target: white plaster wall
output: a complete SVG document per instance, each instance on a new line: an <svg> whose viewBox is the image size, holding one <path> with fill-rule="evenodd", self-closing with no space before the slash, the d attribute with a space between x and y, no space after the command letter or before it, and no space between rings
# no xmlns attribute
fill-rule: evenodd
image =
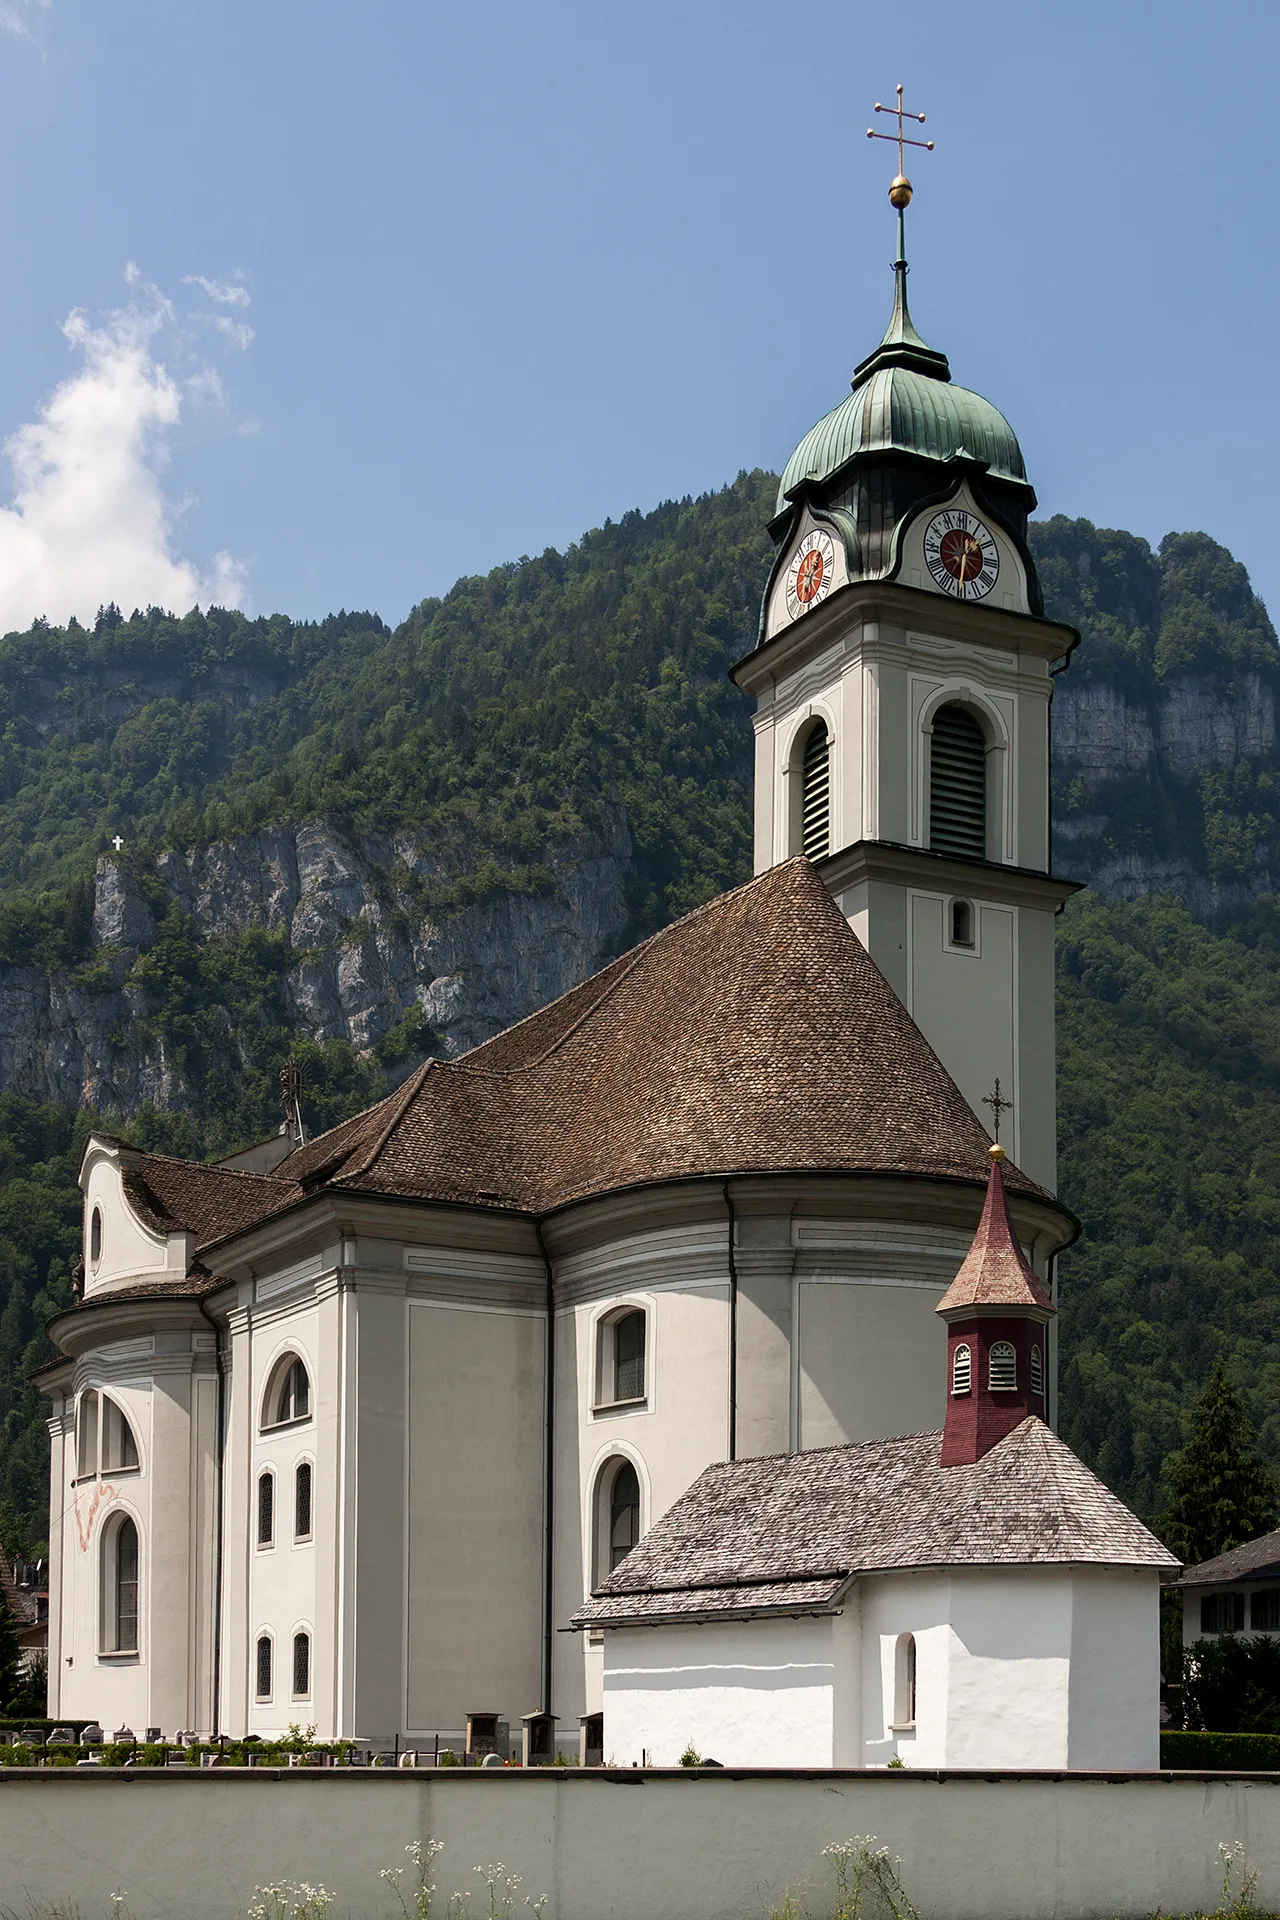
<svg viewBox="0 0 1280 1920"><path fill-rule="evenodd" d="M904 1888L918 1912L951 1920L1094 1920L1216 1910L1222 1893L1218 1844L1240 1842L1258 1874L1257 1911L1280 1911L1280 1778L946 1775L894 1771L760 1777L719 1773L662 1775L556 1772L203 1773L175 1769L135 1774L56 1772L7 1776L0 1785L0 1850L4 1895L50 1903L97 1918L120 1888L135 1920L171 1920L178 1899L183 1920L227 1920L246 1911L256 1887L283 1878L322 1884L334 1895L334 1912L366 1920L396 1912L378 1871L406 1865L405 1846L430 1834L443 1843L436 1885L482 1890L475 1864L499 1860L523 1880L518 1899L546 1894L555 1920L750 1920L779 1906L787 1889L803 1889L807 1911L824 1914L836 1904L824 1847L870 1833L900 1859Z"/></svg>
<svg viewBox="0 0 1280 1920"><path fill-rule="evenodd" d="M316 1637L317 1557L332 1552L331 1506L320 1470L320 1438L323 1425L335 1417L332 1389L319 1362L319 1309L310 1297L295 1306L268 1312L255 1322L250 1345L251 1372L248 1382L252 1440L247 1499L227 1504L226 1526L239 1530L247 1558L247 1673L227 1677L247 1698L247 1730L260 1735L286 1732L291 1723L316 1725L323 1736L332 1734L330 1704L317 1697L316 1679L325 1653ZM283 1358L295 1353L306 1365L311 1386L309 1418L272 1431L262 1426L267 1390ZM275 1473L275 1542L270 1548L257 1545L257 1491L259 1475L268 1468ZM307 1541L294 1538L296 1467L305 1460L312 1463L312 1535ZM299 1629L312 1635L312 1691L300 1699L292 1693L292 1640ZM272 1695L266 1703L256 1700L254 1674L258 1636L266 1631L274 1644Z"/></svg>
<svg viewBox="0 0 1280 1920"><path fill-rule="evenodd" d="M831 1766L834 1757L838 1657L830 1616L795 1619L611 1630L605 1634L604 1665L605 1755L610 1764L674 1766L687 1746L728 1766Z"/></svg>
<svg viewBox="0 0 1280 1920"><path fill-rule="evenodd" d="M1085 1568L1075 1571L1072 1583L1072 1654L1068 1764L1073 1768L1156 1768L1159 1764L1160 1637L1158 1576L1152 1571L1094 1570Z"/></svg>
<svg viewBox="0 0 1280 1920"><path fill-rule="evenodd" d="M860 1650L861 1686L861 1744L856 1764L880 1768L899 1758L907 1767L940 1767L948 1764L948 1713L951 1636L949 1624L950 1582L946 1575L926 1571L863 1579L856 1583L845 1604L860 1608L862 1629ZM915 1731L894 1728L897 1642L904 1632L915 1635L917 1650L917 1703Z"/></svg>
<svg viewBox="0 0 1280 1920"><path fill-rule="evenodd" d="M1069 1571L1008 1568L995 1570L953 1571L950 1581L950 1639L947 1709L947 1765L964 1767L1053 1768L1068 1766L1069 1683L1071 1675L1072 1581Z"/></svg>
<svg viewBox="0 0 1280 1920"><path fill-rule="evenodd" d="M152 1278L168 1273L180 1279L187 1271L192 1243L188 1234L158 1235L143 1225L130 1208L124 1194L120 1161L114 1152L90 1146L81 1175L84 1194L83 1215L83 1249L86 1297L99 1290L140 1278ZM101 1210L103 1222L101 1257L95 1264L90 1257L90 1223L95 1206Z"/></svg>

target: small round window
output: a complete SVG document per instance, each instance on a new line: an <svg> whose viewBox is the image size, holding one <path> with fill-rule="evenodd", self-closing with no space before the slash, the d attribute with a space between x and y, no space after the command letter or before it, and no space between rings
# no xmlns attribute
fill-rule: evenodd
<svg viewBox="0 0 1280 1920"><path fill-rule="evenodd" d="M92 1211L90 1223L89 1246L91 1264L96 1266L101 1259L103 1239L103 1225L101 1209L96 1205Z"/></svg>

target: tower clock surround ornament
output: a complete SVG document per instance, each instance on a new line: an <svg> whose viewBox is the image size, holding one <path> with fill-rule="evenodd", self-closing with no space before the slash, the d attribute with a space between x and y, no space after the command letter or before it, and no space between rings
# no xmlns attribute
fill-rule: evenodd
<svg viewBox="0 0 1280 1920"><path fill-rule="evenodd" d="M1000 574L999 550L994 535L978 516L964 508L952 507L936 513L925 528L923 548L925 563L931 578L942 591L960 599L975 601L983 599L994 589Z"/></svg>
<svg viewBox="0 0 1280 1920"><path fill-rule="evenodd" d="M834 582L836 559L834 543L829 534L819 528L809 532L795 549L788 568L785 584L786 601L788 614L794 620L827 597Z"/></svg>

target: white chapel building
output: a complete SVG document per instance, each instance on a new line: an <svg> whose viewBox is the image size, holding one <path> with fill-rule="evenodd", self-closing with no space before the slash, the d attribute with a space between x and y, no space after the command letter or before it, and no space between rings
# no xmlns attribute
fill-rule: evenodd
<svg viewBox="0 0 1280 1920"><path fill-rule="evenodd" d="M563 998L457 1060L429 1060L377 1107L302 1146L287 1138L218 1166L193 1165L94 1134L84 1153L84 1297L51 1328L61 1356L41 1377L52 1404L50 1713L120 1726L263 1734L312 1723L321 1737L457 1743L469 1713L554 1713L561 1747L603 1706L607 1630L583 1606L708 1467L785 1454L816 1473L827 1453L941 1429L948 1401L935 1312L966 1258L984 1203L994 1093L1012 1223L1046 1301L1076 1221L1055 1197L1053 917L1072 888L1049 873L1049 715L1053 678L1078 636L1046 619L1025 530L1035 500L1012 429L913 329L900 257L889 332L786 467L771 528L778 546L755 647L734 674L755 705L757 876L618 958ZM1032 1414L1054 1426L1054 1345L1046 1324Z"/></svg>

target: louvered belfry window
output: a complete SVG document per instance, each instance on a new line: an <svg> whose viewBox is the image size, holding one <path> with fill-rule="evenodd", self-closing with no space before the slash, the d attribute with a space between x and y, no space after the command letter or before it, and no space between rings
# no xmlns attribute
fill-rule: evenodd
<svg viewBox="0 0 1280 1920"><path fill-rule="evenodd" d="M830 742L825 724L819 721L812 729L805 743L802 772L802 851L808 858L815 860L825 858L830 850Z"/></svg>
<svg viewBox="0 0 1280 1920"><path fill-rule="evenodd" d="M930 849L962 858L982 859L986 857L986 740L979 722L963 707L944 704L933 716L930 767Z"/></svg>

